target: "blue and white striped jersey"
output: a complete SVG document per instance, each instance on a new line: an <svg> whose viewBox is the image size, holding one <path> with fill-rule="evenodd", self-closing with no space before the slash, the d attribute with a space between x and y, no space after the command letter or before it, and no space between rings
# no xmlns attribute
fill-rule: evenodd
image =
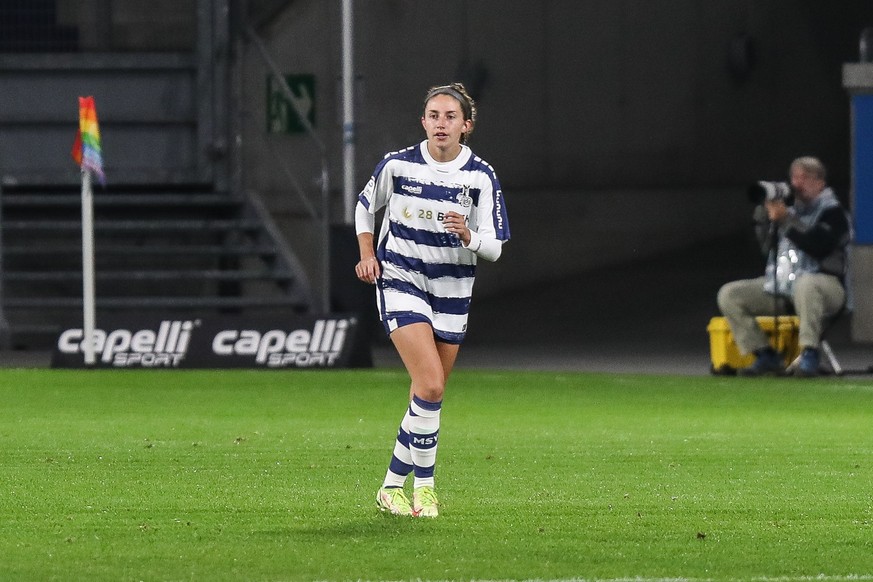
<svg viewBox="0 0 873 582"><path fill-rule="evenodd" d="M504 242L510 238L506 209L500 185L493 168L464 145L456 160L440 164L431 157L425 141L401 151L390 153L377 165L373 175L359 197L360 202L372 215L386 208L375 251L382 267L382 276L376 287L380 316L389 331L410 321L430 321L437 336L445 342L460 343L464 337L477 260L476 253L463 247L458 237L444 229L442 222L445 212L454 211L467 216L468 227L483 241Z"/></svg>

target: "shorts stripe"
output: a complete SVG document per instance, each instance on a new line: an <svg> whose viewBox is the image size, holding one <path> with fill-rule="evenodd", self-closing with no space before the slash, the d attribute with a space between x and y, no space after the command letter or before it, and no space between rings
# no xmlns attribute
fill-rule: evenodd
<svg viewBox="0 0 873 582"><path fill-rule="evenodd" d="M384 292L394 291L414 296L419 298L429 304L434 312L457 315L465 315L469 312L470 297L438 297L432 294L424 292L410 283L400 280L384 278L380 280L380 285Z"/></svg>

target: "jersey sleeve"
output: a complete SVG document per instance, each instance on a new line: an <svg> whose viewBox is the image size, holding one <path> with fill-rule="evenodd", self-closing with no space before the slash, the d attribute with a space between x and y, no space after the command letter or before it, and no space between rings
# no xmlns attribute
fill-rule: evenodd
<svg viewBox="0 0 873 582"><path fill-rule="evenodd" d="M359 202L370 214L375 215L380 209L386 205L391 193L393 189L393 175L390 163L390 158L386 156L377 166L373 174L357 198Z"/></svg>
<svg viewBox="0 0 873 582"><path fill-rule="evenodd" d="M359 200L355 207L355 220L356 234L369 233L374 233L375 229L375 215L369 212L360 199Z"/></svg>
<svg viewBox="0 0 873 582"><path fill-rule="evenodd" d="M479 257L493 262L499 258L502 252L502 246L504 242L495 238L487 238L483 237L477 232L471 230L471 238L470 243L465 247L473 252Z"/></svg>
<svg viewBox="0 0 873 582"><path fill-rule="evenodd" d="M471 240L467 248L485 260L496 261L502 252L502 244L510 238L510 233L506 208L501 186L493 170L488 166L487 178L484 182L477 202L475 215L476 219L472 229Z"/></svg>

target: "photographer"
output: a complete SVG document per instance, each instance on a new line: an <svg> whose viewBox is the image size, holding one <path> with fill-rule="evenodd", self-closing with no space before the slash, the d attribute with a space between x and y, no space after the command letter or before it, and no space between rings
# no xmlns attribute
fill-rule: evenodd
<svg viewBox="0 0 873 582"><path fill-rule="evenodd" d="M718 306L730 327L738 347L743 354L755 353L756 359L752 365L737 371L743 375L783 374L785 370L781 357L771 346L755 318L794 310L799 319L799 343L802 349L799 364L793 371L796 376L816 376L819 372L819 343L827 320L840 312L846 302L845 279L847 268L847 254L851 233L848 216L826 182L826 171L822 163L815 157L802 157L793 161L789 168L790 184L761 182L749 192L759 196L760 205L755 212L757 233L768 260L765 276L726 283L717 294Z"/></svg>

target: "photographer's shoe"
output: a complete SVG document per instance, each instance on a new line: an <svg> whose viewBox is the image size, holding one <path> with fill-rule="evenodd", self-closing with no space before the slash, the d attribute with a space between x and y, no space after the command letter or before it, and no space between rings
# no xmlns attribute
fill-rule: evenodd
<svg viewBox="0 0 873 582"><path fill-rule="evenodd" d="M799 358L798 364L794 370L794 375L800 377L814 377L819 375L820 369L819 353L817 349L813 348L804 348Z"/></svg>
<svg viewBox="0 0 873 582"><path fill-rule="evenodd" d="M756 359L753 364L748 367L739 369L738 374L742 376L782 375L785 370L781 357L771 347L766 347L755 351Z"/></svg>

